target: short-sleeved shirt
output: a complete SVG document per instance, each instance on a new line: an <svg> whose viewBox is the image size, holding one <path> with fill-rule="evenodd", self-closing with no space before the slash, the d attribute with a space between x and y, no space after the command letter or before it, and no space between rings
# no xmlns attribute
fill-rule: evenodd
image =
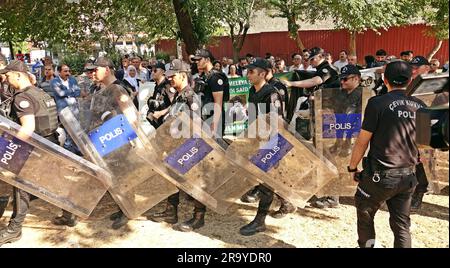
<svg viewBox="0 0 450 268"><path fill-rule="evenodd" d="M338 72L327 62L329 61L323 61L321 64L316 67L317 71L316 72L316 76L318 76L322 79L323 83L321 84L325 87L330 87L335 85L339 80L338 76Z"/></svg>
<svg viewBox="0 0 450 268"><path fill-rule="evenodd" d="M415 142L416 132L415 120L416 116L416 112L418 109L426 106L422 101L414 97L405 96L405 90L394 90L384 95L373 97L369 101L366 107L362 129L373 133L370 143L369 157L384 168L402 168L415 166L418 160L418 150Z"/></svg>
<svg viewBox="0 0 450 268"><path fill-rule="evenodd" d="M283 101L285 105L284 106L283 108L286 109L288 108L286 107L289 101L289 96L287 88L280 80L274 77L273 77L267 82L271 85L276 88L279 92L282 98L284 97Z"/></svg>
<svg viewBox="0 0 450 268"><path fill-rule="evenodd" d="M13 119L14 118L18 122L20 121L17 120L24 116L29 115L36 115L39 111L40 106L38 102L38 101L28 94L24 93L28 90L41 90L33 86L33 88L29 87L20 92L15 94L12 106L11 114Z"/></svg>
<svg viewBox="0 0 450 268"><path fill-rule="evenodd" d="M282 101L281 97L277 91L274 87L267 83L257 92L254 86L250 87L249 94L248 102L256 106L257 117L261 113L263 114L271 112L271 108L273 109L277 109L277 113L282 116L283 115L282 106ZM249 124L251 123L249 120Z"/></svg>
<svg viewBox="0 0 450 268"><path fill-rule="evenodd" d="M214 102L213 93L216 92L223 92L223 101L227 101L228 100L226 96L227 92L229 95L229 84L228 79L225 75L219 74L221 73L213 71L212 70L210 74L202 78L206 81L207 87L204 97L202 99L203 105Z"/></svg>

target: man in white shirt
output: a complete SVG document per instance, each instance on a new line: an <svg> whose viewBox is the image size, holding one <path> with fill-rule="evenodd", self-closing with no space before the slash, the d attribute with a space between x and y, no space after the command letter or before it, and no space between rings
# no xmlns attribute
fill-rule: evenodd
<svg viewBox="0 0 450 268"><path fill-rule="evenodd" d="M337 61L333 64L339 71L340 73L341 68L347 65L348 64L348 60L347 59L348 55L346 51L345 50L341 50L339 54L339 60Z"/></svg>
<svg viewBox="0 0 450 268"><path fill-rule="evenodd" d="M291 67L290 65L289 72L291 72L297 70L301 70L302 64L302 55L301 55L298 53L294 53L292 56L293 65Z"/></svg>

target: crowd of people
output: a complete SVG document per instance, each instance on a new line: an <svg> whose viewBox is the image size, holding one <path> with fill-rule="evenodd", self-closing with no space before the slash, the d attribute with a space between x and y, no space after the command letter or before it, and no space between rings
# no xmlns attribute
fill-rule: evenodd
<svg viewBox="0 0 450 268"><path fill-rule="evenodd" d="M42 78L39 82L19 61L6 62L0 58L0 66L2 78L2 104L12 103L11 112L2 114L40 134L39 126L30 126L30 121L37 112L30 103L38 102L37 98L24 94L28 92L44 92L54 99L57 114L67 106L75 116L79 113L79 100L106 90L112 85L119 86L130 96L137 108L137 95L142 84L151 81L156 84L153 94L149 99L147 119L156 128L160 127L177 104L186 102L189 108L195 110L194 99L200 99L200 105L212 104L213 108L208 114L202 114L202 119L210 125L213 133L220 137L224 135L223 104L229 100L229 78L247 77L251 85L248 102L257 105L261 103L275 107L281 117L288 121L292 118L287 110L301 97L310 97L306 93L288 92L287 88L339 87L345 93L341 97L343 101L360 88L362 69L384 66L384 78L379 86L380 96L370 101L366 111L361 134L354 149L348 169L360 183L356 194L359 243L361 247L373 246L375 237L373 219L380 204L387 200L391 215L391 226L394 233L396 247L410 247L409 218L411 203L414 209L419 209L423 195L427 190L426 181L419 183L420 192L415 192L417 181L415 173L419 158L414 140L415 122L412 118L396 118L394 110L391 115L384 113L392 100L409 100L418 104L397 107L414 114L418 107L426 106L416 98L403 96L404 89L416 75L448 71L448 63L440 70L440 62L433 58L430 62L422 56L414 56L412 51L404 51L398 57L390 55L383 49L376 51L375 56L366 56L364 66L359 65L357 57L341 50L337 61L333 61L331 55L318 46L292 55L292 65L288 67L283 59L275 57L268 53L262 58L248 54L236 63L226 57L216 60L210 51L201 48L185 62L172 56L168 63L155 60L147 61L138 56L124 56L117 71L110 59L102 57L93 62L86 62L83 75L75 77L71 74L71 66L62 63L55 68L51 58L45 57L42 69ZM195 200L193 219L178 224L178 214L179 194L168 197L166 210L146 215L150 220L158 222L164 221L173 224L177 231L192 231L205 225L206 206ZM259 202L257 213L254 220L240 229L240 233L247 236L265 231L265 220L275 195L273 190L261 184L241 198L245 202ZM33 196L15 187L19 194L14 196L14 211L9 226L0 231L0 245L20 239L22 224ZM56 126L50 134L45 132L46 137L75 154L83 155L68 134L63 142L58 138ZM273 77L274 73L293 72L297 71L312 72L309 78L297 81L281 81ZM383 148L390 148L394 145L388 141L396 135L402 135L408 145L389 156L384 155ZM362 176L356 168L369 144L373 172L365 171ZM333 196L313 200L311 204L319 208L334 208L339 206L339 197ZM367 182L372 180L374 172L380 172L382 180L398 186L395 191L386 192L384 188ZM64 210L63 215L54 219L53 224L72 226L77 225L77 217ZM296 210L293 204L281 197L281 207L272 215L279 219ZM125 226L129 219L120 211L112 216L114 230ZM55 117L49 106L47 117ZM378 121L391 122L380 127ZM392 135L386 138L385 133ZM387 91L382 91L383 85ZM23 132L23 139L27 139Z"/></svg>

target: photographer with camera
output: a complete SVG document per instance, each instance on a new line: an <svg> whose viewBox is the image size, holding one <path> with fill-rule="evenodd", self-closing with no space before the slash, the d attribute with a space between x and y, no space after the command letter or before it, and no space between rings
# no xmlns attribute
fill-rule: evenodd
<svg viewBox="0 0 450 268"><path fill-rule="evenodd" d="M227 76L223 72L215 70L213 68L214 57L210 51L205 49L201 49L197 51L192 60L196 62L200 75L195 81L194 92L201 97L202 120L209 124L212 131L210 132L222 138L225 127L224 112L223 103L229 101L229 84Z"/></svg>
<svg viewBox="0 0 450 268"><path fill-rule="evenodd" d="M375 241L374 217L381 205L386 202L390 215L390 225L394 235L394 247L411 248L410 219L410 211L412 195L417 184L416 172L415 168L418 161L418 149L416 145L416 124L415 119L417 110L426 104L414 97L405 96L405 90L411 81L412 73L411 65L402 61L390 62L386 67L384 80L388 90L387 94L371 98L368 103L365 112L361 131L354 147L348 170L355 180L359 182L355 196L355 203L357 210L358 243L360 247L374 247ZM370 148L368 157L363 160L363 171L358 173L357 166L363 157L370 141Z"/></svg>

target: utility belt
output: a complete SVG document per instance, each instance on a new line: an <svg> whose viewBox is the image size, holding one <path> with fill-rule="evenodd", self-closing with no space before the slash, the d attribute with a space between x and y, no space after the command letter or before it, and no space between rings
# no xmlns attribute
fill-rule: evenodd
<svg viewBox="0 0 450 268"><path fill-rule="evenodd" d="M415 166L406 167L400 168L387 168L377 163L376 161L366 157L364 157L363 160L363 172L365 176L373 177L372 178L373 182L378 182L383 178L387 176L407 176L415 173L416 171Z"/></svg>

